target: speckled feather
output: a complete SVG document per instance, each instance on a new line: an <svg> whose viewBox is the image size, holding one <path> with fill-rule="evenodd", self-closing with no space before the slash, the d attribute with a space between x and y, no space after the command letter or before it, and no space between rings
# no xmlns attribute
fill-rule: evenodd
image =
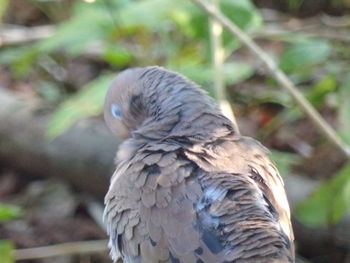
<svg viewBox="0 0 350 263"><path fill-rule="evenodd" d="M110 240L111 256L115 262L136 263L203 263L294 262L293 232L291 227L289 209L282 181L276 168L269 159L267 150L259 143L251 138L241 136L231 122L221 114L214 102L201 91L196 85L180 75L158 67L148 67L128 70L120 74L113 83L106 97L105 110L106 122L113 132L129 137L120 147L117 156L117 168L112 178L109 190L105 198L105 219ZM121 120L115 120L110 111L112 103L121 108Z"/></svg>

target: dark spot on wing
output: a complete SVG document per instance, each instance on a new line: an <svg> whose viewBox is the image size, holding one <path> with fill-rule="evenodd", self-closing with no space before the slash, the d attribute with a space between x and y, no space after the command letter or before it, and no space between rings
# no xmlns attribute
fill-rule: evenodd
<svg viewBox="0 0 350 263"><path fill-rule="evenodd" d="M145 171L147 172L149 176L158 175L160 174L160 169L158 165L154 164L153 165L145 167Z"/></svg>
<svg viewBox="0 0 350 263"><path fill-rule="evenodd" d="M216 236L215 235L215 234L208 230L203 230L202 239L212 253L217 254L223 250L223 248L220 242Z"/></svg>
<svg viewBox="0 0 350 263"><path fill-rule="evenodd" d="M198 247L195 251L196 254L201 255L203 254L203 249L200 247Z"/></svg>
<svg viewBox="0 0 350 263"><path fill-rule="evenodd" d="M150 241L152 246L156 246L157 244L157 242L156 242L150 238Z"/></svg>
<svg viewBox="0 0 350 263"><path fill-rule="evenodd" d="M119 251L123 251L122 244L122 236L120 233L117 238L117 243Z"/></svg>
<svg viewBox="0 0 350 263"><path fill-rule="evenodd" d="M170 257L171 263L180 263L179 259L175 258L172 254L173 253L170 253Z"/></svg>
<svg viewBox="0 0 350 263"><path fill-rule="evenodd" d="M196 263L204 263L201 259L197 259Z"/></svg>

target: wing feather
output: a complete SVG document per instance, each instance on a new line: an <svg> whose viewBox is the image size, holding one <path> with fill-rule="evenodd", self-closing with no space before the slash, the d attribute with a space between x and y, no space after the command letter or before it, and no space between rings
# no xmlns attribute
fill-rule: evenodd
<svg viewBox="0 0 350 263"><path fill-rule="evenodd" d="M149 145L136 152L128 164L120 164L112 180L113 182L106 197L106 208L105 215L111 240L111 253L115 261L122 259L126 262L176 262L180 263L235 262L241 263L256 262L271 262L271 258L282 259L275 262L293 262L292 243L293 238L289 218L289 210L284 191L282 182L276 169L267 157L265 148L253 140L242 137L223 140L215 144L196 145L186 151L178 147L164 146L161 150L158 146ZM132 192L133 198L128 196Z"/></svg>

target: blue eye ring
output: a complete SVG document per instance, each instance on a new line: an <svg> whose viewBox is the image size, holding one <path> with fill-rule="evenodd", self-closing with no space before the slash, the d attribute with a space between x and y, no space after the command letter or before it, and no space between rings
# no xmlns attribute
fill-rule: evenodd
<svg viewBox="0 0 350 263"><path fill-rule="evenodd" d="M112 104L111 107L111 113L113 117L117 120L121 120L121 111L118 105L116 104Z"/></svg>

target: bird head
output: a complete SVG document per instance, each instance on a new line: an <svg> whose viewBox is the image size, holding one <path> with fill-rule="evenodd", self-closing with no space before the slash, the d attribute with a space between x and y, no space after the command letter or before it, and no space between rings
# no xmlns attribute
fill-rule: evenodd
<svg viewBox="0 0 350 263"><path fill-rule="evenodd" d="M114 134L123 139L128 137L139 138L158 139L181 136L196 139L212 138L231 133L233 129L230 121L222 115L216 104L194 83L183 76L175 72L169 71L160 67L152 66L150 67L129 69L119 73L111 85L107 93L105 102L104 115L107 125ZM206 129L199 129L199 127L206 127ZM222 129L217 127L225 127Z"/></svg>
<svg viewBox="0 0 350 263"><path fill-rule="evenodd" d="M132 68L134 69L129 69L122 72L114 79L106 95L104 111L104 117L107 125L114 134L123 139L129 137L131 131L136 129L142 122L145 117L144 107L142 104L142 87L140 78L144 69L142 68Z"/></svg>

